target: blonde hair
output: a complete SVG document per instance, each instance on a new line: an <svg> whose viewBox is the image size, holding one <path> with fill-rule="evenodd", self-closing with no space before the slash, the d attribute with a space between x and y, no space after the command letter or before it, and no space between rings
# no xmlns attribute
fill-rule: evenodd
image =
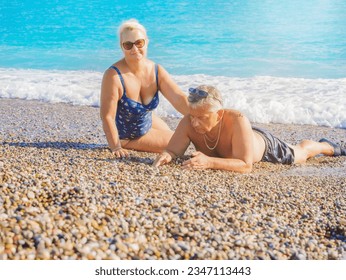
<svg viewBox="0 0 346 280"><path fill-rule="evenodd" d="M201 107L205 105L209 105L211 111L215 111L215 112L222 109L223 107L223 102L222 97L219 91L215 87L207 85L201 85L196 88L200 90L207 92L209 94L204 98L200 98L199 100L195 100L192 98L188 98L190 107L193 108Z"/></svg>
<svg viewBox="0 0 346 280"><path fill-rule="evenodd" d="M147 39L147 33L145 27L138 22L138 20L134 19L129 19L121 24L118 29L118 35L121 42L121 37L124 32L127 31L131 31L136 29L144 33L144 34Z"/></svg>

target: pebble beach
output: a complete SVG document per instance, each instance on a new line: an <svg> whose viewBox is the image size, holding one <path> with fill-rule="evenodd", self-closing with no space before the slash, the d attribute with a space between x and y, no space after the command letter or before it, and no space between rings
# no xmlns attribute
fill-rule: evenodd
<svg viewBox="0 0 346 280"><path fill-rule="evenodd" d="M185 158L180 158L171 164L157 168L151 166L156 154L132 151L128 159L115 159L108 150L99 115L99 108L93 107L15 99L0 99L0 260L50 259L97 259L101 260L154 259L174 260L181 259L222 259L309 260L346 259L346 157L318 157L308 160L307 164L287 166L261 162L256 164L251 174L244 175L231 172L210 170L196 171L181 170L180 164ZM318 140L324 137L346 146L346 129L302 125L272 124L255 124L294 145L304 139ZM171 128L175 128L179 119L165 118ZM190 146L186 158L194 150Z"/></svg>

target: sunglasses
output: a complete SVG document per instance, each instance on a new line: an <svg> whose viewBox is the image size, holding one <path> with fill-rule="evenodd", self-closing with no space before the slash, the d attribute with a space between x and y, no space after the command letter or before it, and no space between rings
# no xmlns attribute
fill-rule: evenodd
<svg viewBox="0 0 346 280"><path fill-rule="evenodd" d="M189 94L188 98L189 102L193 103L197 102L202 99L206 98L209 94L206 91L198 89L199 88L189 88Z"/></svg>
<svg viewBox="0 0 346 280"><path fill-rule="evenodd" d="M204 98L208 96L208 92L207 92L203 90L201 90L197 88L189 88L189 94L197 96L201 98Z"/></svg>
<svg viewBox="0 0 346 280"><path fill-rule="evenodd" d="M134 42L127 41L123 43L122 44L123 48L126 50L131 50L134 44L137 48L143 48L145 44L145 39L139 39Z"/></svg>

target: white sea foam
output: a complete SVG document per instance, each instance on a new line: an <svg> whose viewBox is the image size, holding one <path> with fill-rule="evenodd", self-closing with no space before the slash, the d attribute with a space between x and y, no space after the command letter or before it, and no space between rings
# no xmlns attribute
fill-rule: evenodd
<svg viewBox="0 0 346 280"><path fill-rule="evenodd" d="M218 76L210 76L202 75L174 76L172 77L186 93L188 88L203 84L210 84L216 86L223 94L225 107L237 109L243 112L252 122L267 123L284 123L307 124L346 128L346 78L338 79L312 79L269 77L265 76L246 78L237 78ZM52 103L59 102L71 103L76 105L99 106L100 87L103 73L86 71L54 71L13 69L1 68L0 73L0 98L34 99ZM180 116L168 102L161 96L161 103L156 112L161 116Z"/></svg>

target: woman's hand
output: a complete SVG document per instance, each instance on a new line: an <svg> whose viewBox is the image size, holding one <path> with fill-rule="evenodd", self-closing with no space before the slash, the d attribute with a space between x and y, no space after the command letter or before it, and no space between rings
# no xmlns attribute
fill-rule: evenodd
<svg viewBox="0 0 346 280"><path fill-rule="evenodd" d="M156 157L156 158L152 165L155 167L161 166L161 165L169 163L172 159L172 157L169 152L164 152L162 153Z"/></svg>
<svg viewBox="0 0 346 280"><path fill-rule="evenodd" d="M112 154L117 158L119 158L128 157L129 153L128 150L125 149L121 147L117 148L112 150Z"/></svg>
<svg viewBox="0 0 346 280"><path fill-rule="evenodd" d="M193 153L192 154L192 158L183 162L182 165L183 169L206 169L211 168L211 164L210 157L207 156L201 152L197 151Z"/></svg>

